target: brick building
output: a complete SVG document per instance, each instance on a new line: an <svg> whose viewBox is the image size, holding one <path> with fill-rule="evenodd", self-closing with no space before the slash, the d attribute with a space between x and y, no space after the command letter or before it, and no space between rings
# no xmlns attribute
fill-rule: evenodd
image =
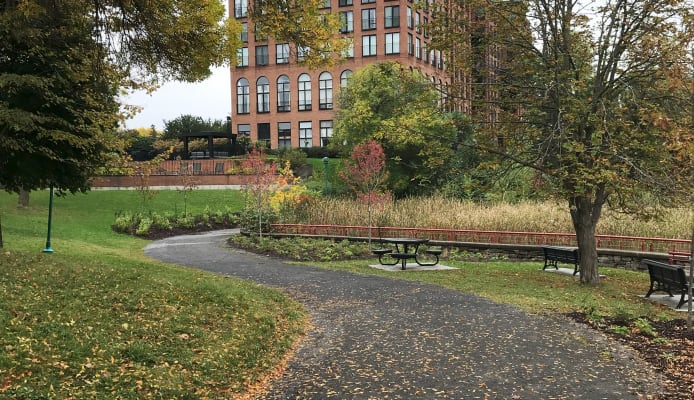
<svg viewBox="0 0 694 400"><path fill-rule="evenodd" d="M342 22L340 34L353 38L353 44L345 60L332 69L312 70L297 64L302 52L290 43L278 43L269 38L253 34L253 23L248 18L248 0L230 0L230 10L244 27L242 38L244 45L239 51L237 65L231 70L232 102L232 130L240 136L247 136L252 141L267 142L271 148L324 146L332 135L335 106L335 96L350 74L368 64L391 61L421 72L443 93L447 83L445 64L441 52L426 49L431 37L423 27L433 17L429 6L418 8L412 0L325 0L325 12L338 13Z"/></svg>

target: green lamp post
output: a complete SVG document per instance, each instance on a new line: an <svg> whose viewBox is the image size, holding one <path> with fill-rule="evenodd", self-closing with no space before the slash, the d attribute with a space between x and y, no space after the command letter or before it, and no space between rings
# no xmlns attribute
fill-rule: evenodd
<svg viewBox="0 0 694 400"><path fill-rule="evenodd" d="M46 245L42 252L47 253L53 253L54 251L51 246L51 231L52 219L53 197L54 189L51 184L49 195L49 208L48 219L47 236Z"/></svg>
<svg viewBox="0 0 694 400"><path fill-rule="evenodd" d="M328 190L328 167L329 159L327 156L322 159L324 167L324 187L323 194L327 196Z"/></svg>

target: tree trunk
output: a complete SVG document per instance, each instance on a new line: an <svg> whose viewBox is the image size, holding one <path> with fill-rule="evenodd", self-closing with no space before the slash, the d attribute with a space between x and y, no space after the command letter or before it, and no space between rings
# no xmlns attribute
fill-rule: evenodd
<svg viewBox="0 0 694 400"><path fill-rule="evenodd" d="M3 248L3 243L2 230L1 215L0 217L0 248Z"/></svg>
<svg viewBox="0 0 694 400"><path fill-rule="evenodd" d="M18 199L18 207L28 207L29 205L30 196L30 191L24 190L25 189L20 189Z"/></svg>
<svg viewBox="0 0 694 400"><path fill-rule="evenodd" d="M601 213L602 204L596 204L584 196L573 198L570 203L572 220L575 230L578 247L580 271L580 280L582 284L598 285L600 280L598 270L597 244L595 237L595 229Z"/></svg>

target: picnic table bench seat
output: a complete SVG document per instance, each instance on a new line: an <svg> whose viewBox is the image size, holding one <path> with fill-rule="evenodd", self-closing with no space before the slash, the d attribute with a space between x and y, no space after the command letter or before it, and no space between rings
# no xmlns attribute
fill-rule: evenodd
<svg viewBox="0 0 694 400"><path fill-rule="evenodd" d="M379 263L383 265L394 265L399 261L395 258L395 262L388 262L384 261L384 256L389 255L393 253L393 249L387 248L381 248L377 249L372 249L372 254L377 255L379 259Z"/></svg>
<svg viewBox="0 0 694 400"><path fill-rule="evenodd" d="M439 257L442 253L442 249L438 248L427 248L423 253L434 257L436 261L430 262L429 262L417 260L418 264L424 266L433 266L438 264L439 262Z"/></svg>

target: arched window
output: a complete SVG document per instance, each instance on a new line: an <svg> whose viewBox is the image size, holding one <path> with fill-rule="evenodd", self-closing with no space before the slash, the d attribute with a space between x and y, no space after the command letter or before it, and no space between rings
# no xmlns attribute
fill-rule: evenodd
<svg viewBox="0 0 694 400"><path fill-rule="evenodd" d="M332 75L328 72L322 72L319 77L319 109L324 110L333 108L333 90Z"/></svg>
<svg viewBox="0 0 694 400"><path fill-rule="evenodd" d="M240 78L237 82L236 89L237 87L237 94L236 98L237 112L239 114L246 114L250 112L250 100L249 83L246 78Z"/></svg>
<svg viewBox="0 0 694 400"><path fill-rule="evenodd" d="M299 111L304 111L311 110L312 106L311 99L311 77L307 74L301 74L298 79L298 90L299 100L298 107Z"/></svg>
<svg viewBox="0 0 694 400"><path fill-rule="evenodd" d="M270 104L269 106L270 98L270 87L268 79L264 77L259 77L256 84L257 88L257 113L266 113L270 111Z"/></svg>
<svg viewBox="0 0 694 400"><path fill-rule="evenodd" d="M290 112L290 82L289 78L285 75L280 75L277 80L277 112Z"/></svg>
<svg viewBox="0 0 694 400"><path fill-rule="evenodd" d="M350 70L344 70L341 74L340 79L340 83L341 87L346 87L348 80L352 73L352 71Z"/></svg>

